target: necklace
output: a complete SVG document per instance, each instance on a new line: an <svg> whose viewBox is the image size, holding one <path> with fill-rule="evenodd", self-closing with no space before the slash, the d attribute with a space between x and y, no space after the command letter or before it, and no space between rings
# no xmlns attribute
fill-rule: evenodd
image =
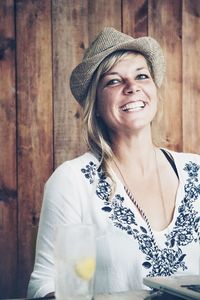
<svg viewBox="0 0 200 300"><path fill-rule="evenodd" d="M140 207L136 201L128 186L126 181L122 173L122 172L117 163L114 159L113 161L122 179L124 186L124 188L127 194L131 200L137 208L140 213L146 222L151 233L153 234L152 231L149 220L148 219L145 213ZM165 204L162 187L161 180L161 178L158 164L158 160L156 150L154 147L154 157L156 169L156 173L159 190L160 197L162 205L162 207L164 215L165 223L168 224L167 217L166 209Z"/></svg>

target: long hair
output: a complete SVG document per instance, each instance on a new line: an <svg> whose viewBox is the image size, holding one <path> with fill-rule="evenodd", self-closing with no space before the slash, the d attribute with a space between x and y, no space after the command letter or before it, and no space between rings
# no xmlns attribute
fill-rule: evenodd
<svg viewBox="0 0 200 300"><path fill-rule="evenodd" d="M111 179L114 184L110 163L113 159L114 155L111 144L107 128L103 120L98 116L97 107L97 103L96 99L97 95L97 88L99 81L105 73L109 71L112 67L125 57L131 53L139 54L141 53L121 50L113 53L103 60L94 74L88 90L87 96L83 105L83 124L84 134L85 140L89 148L100 160L100 164L104 171L107 176L111 178ZM152 73L151 66L148 61L147 62L151 75L153 75Z"/></svg>

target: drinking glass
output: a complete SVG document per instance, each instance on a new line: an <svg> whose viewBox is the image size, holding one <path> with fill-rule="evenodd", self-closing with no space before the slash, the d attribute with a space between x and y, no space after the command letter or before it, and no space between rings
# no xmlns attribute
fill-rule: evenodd
<svg viewBox="0 0 200 300"><path fill-rule="evenodd" d="M73 225L60 225L56 228L55 241L55 291L56 299L61 300L91 300L93 296L94 282L94 277L96 262L96 252L95 233L95 229L93 225L77 224Z"/></svg>

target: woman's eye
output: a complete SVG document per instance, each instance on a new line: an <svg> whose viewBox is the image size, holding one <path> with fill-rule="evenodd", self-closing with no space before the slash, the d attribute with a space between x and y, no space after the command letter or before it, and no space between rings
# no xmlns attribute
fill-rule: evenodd
<svg viewBox="0 0 200 300"><path fill-rule="evenodd" d="M119 83L120 81L120 79L111 79L113 80L109 80L106 85L109 86L110 85L114 85Z"/></svg>
<svg viewBox="0 0 200 300"><path fill-rule="evenodd" d="M142 80L147 79L150 77L146 74L140 74L136 76L138 77L136 79Z"/></svg>

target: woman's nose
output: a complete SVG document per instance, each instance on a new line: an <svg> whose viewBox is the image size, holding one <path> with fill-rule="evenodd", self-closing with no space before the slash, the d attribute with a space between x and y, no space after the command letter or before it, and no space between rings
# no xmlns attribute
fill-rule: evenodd
<svg viewBox="0 0 200 300"><path fill-rule="evenodd" d="M131 82L127 82L124 88L124 93L127 94L133 94L139 91L140 91L139 83L138 85L137 82L133 81L129 81Z"/></svg>

